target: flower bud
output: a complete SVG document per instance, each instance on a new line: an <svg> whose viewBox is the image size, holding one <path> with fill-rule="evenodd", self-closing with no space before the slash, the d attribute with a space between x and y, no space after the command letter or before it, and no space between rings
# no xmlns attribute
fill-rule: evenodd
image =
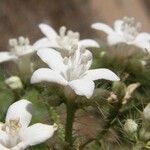
<svg viewBox="0 0 150 150"><path fill-rule="evenodd" d="M23 85L20 78L17 76L13 76L5 80L5 82L10 88L14 90L17 89L22 89L23 87Z"/></svg>
<svg viewBox="0 0 150 150"><path fill-rule="evenodd" d="M149 122L150 120L150 103L148 104L147 105L144 109L143 112L143 116L144 120Z"/></svg>
<svg viewBox="0 0 150 150"><path fill-rule="evenodd" d="M123 98L125 94L126 88L126 86L123 82L119 81L115 81L117 82L113 82L112 91L115 92L113 93L117 95L118 99L118 100Z"/></svg>
<svg viewBox="0 0 150 150"><path fill-rule="evenodd" d="M138 126L135 121L131 119L127 119L124 125L124 129L126 133L131 134L132 134L137 131Z"/></svg>

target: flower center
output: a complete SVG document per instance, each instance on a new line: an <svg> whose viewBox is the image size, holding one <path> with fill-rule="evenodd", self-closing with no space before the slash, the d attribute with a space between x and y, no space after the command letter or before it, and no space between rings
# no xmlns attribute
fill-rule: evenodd
<svg viewBox="0 0 150 150"><path fill-rule="evenodd" d="M3 125L2 130L7 133L8 137L8 140L4 146L8 147L6 148L11 148L16 145L19 141L19 134L21 127L20 120L18 119L13 119L15 120L10 120Z"/></svg>
<svg viewBox="0 0 150 150"><path fill-rule="evenodd" d="M7 122L6 122L5 126L5 130L7 133L8 134L12 136L14 136L18 135L19 131L20 131L21 125L19 121L19 119L15 119L17 120L10 120Z"/></svg>
<svg viewBox="0 0 150 150"><path fill-rule="evenodd" d="M69 29L66 33L66 27L62 26L61 28L60 26L59 35L56 39L56 40L58 44L61 48L60 51L63 57L68 57L75 51L73 51L77 44L78 44L79 38L80 36L78 32L74 32L70 30Z"/></svg>
<svg viewBox="0 0 150 150"><path fill-rule="evenodd" d="M30 42L28 38L25 38L21 36L22 37L20 37L17 39L10 39L9 42L10 49L15 55L19 56L23 54L25 50L29 50L27 49L31 48Z"/></svg>
<svg viewBox="0 0 150 150"><path fill-rule="evenodd" d="M123 24L121 25L121 29L123 33L123 35L127 42L133 41L139 33L141 28L141 23L137 22L139 23L136 23L134 18L132 18L124 17L123 20Z"/></svg>
<svg viewBox="0 0 150 150"><path fill-rule="evenodd" d="M92 60L92 54L87 50L83 47L79 49L76 49L74 54L73 52L72 54L69 58L67 57L64 58L64 63L67 67L66 73L64 75L62 72L62 74L68 81L72 81L73 80L78 79L89 69L91 60Z"/></svg>

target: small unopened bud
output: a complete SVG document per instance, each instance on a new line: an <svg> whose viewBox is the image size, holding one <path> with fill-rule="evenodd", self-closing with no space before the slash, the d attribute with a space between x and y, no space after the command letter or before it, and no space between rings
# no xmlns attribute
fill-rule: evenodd
<svg viewBox="0 0 150 150"><path fill-rule="evenodd" d="M100 52L100 57L103 57L106 53L107 52L104 51Z"/></svg>
<svg viewBox="0 0 150 150"><path fill-rule="evenodd" d="M108 96L107 100L109 103L113 103L118 101L117 95L116 95L112 92L111 91L109 98Z"/></svg>
<svg viewBox="0 0 150 150"><path fill-rule="evenodd" d="M138 126L136 122L135 121L131 119L127 119L124 125L124 129L127 134L132 134L137 131Z"/></svg>
<svg viewBox="0 0 150 150"><path fill-rule="evenodd" d="M53 125L53 129L56 131L58 128L58 126L55 122Z"/></svg>
<svg viewBox="0 0 150 150"><path fill-rule="evenodd" d="M128 100L129 99L130 99L132 94L136 89L137 88L140 86L140 83L132 83L134 84L129 84L131 85L127 86L124 98L123 97L123 101L122 104L126 104Z"/></svg>
<svg viewBox="0 0 150 150"><path fill-rule="evenodd" d="M140 61L142 66L146 66L147 62L144 60L142 60Z"/></svg>
<svg viewBox="0 0 150 150"><path fill-rule="evenodd" d="M5 80L5 82L10 88L14 90L17 89L22 89L23 87L23 85L20 78L17 76L13 76Z"/></svg>
<svg viewBox="0 0 150 150"><path fill-rule="evenodd" d="M150 103L148 104L147 105L144 109L143 112L143 118L146 120L144 121L148 121L149 123L150 119Z"/></svg>

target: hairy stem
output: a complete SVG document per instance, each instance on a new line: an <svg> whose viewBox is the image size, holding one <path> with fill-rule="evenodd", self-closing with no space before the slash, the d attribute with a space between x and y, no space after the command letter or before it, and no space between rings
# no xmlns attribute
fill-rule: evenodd
<svg viewBox="0 0 150 150"><path fill-rule="evenodd" d="M68 144L69 142L70 150L73 145L73 139L72 135L73 125L76 109L76 105L75 107L74 102L70 101L67 101L66 107L67 109L67 115L65 129L65 140Z"/></svg>

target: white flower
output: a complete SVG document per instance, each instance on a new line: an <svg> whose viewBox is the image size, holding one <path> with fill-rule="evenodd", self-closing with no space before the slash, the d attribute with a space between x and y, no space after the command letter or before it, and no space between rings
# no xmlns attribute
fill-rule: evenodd
<svg viewBox="0 0 150 150"><path fill-rule="evenodd" d="M78 32L74 32L70 30L66 31L66 27L62 26L61 28L60 26L59 34L57 34L55 30L50 26L46 24L40 24L39 27L41 31L46 37L43 38L37 41L34 45L34 46L36 49L45 48L54 48L60 51L61 51L62 55L70 55L68 54L72 53L72 48L77 45L79 46L90 47L99 47L99 44L95 41L91 39L88 39L80 40L80 34Z"/></svg>
<svg viewBox="0 0 150 150"><path fill-rule="evenodd" d="M12 104L8 109L6 117L5 122L3 125L1 122L0 135L0 150L23 150L30 146L36 145L40 143L44 142L52 136L54 132L57 128L56 125L49 125L38 123L35 124L28 127L32 117L32 105L29 101L22 99L24 100L19 100L19 101Z"/></svg>
<svg viewBox="0 0 150 150"><path fill-rule="evenodd" d="M83 95L89 98L92 96L94 89L94 83L93 81L100 79L104 79L113 81L117 81L119 80L118 76L108 69L103 68L101 69L95 69L89 70L90 67L92 62L92 53L84 48L79 48L77 49L68 57L63 58L59 52L53 49L50 49L46 48L37 51L38 56L46 63L47 63L50 68L41 68L35 71L32 76L31 79L31 83L38 83L44 81L50 82L54 82L60 84L64 86L69 86L74 90L77 95Z"/></svg>
<svg viewBox="0 0 150 150"><path fill-rule="evenodd" d="M25 38L21 36L22 37L20 37L17 39L10 39L9 42L10 52L0 52L0 63L12 60L16 60L20 57L31 53L35 52L35 50L33 46L31 46L28 38Z"/></svg>
<svg viewBox="0 0 150 150"><path fill-rule="evenodd" d="M113 29L109 26L105 24L101 23L93 23L91 27L95 29L104 31L108 36L107 35L107 40L109 45L114 45L120 43L124 43L134 45L143 49L147 49L150 53L150 34L145 32L139 32L141 28L141 24L139 23L135 23L135 22L134 18L131 18L125 17L121 20L116 20L114 23L114 29Z"/></svg>

